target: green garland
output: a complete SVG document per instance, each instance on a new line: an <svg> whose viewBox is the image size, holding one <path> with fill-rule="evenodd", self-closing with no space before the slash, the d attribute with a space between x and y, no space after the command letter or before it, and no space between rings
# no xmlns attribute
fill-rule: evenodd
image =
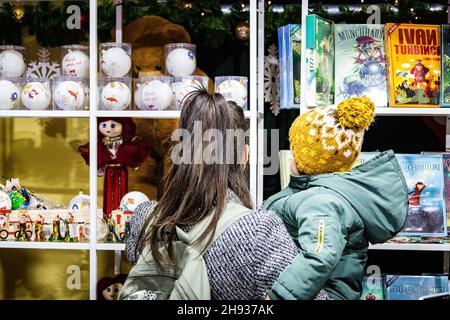
<svg viewBox="0 0 450 320"><path fill-rule="evenodd" d="M141 16L148 15L157 15L184 26L190 34L194 43L210 50L222 49L224 44L237 43L248 44L236 38L234 30L238 23L249 20L249 11L243 11L239 0L234 1L230 13L223 14L219 0L168 0L166 4L160 5L157 0L126 0L124 4L124 25ZM30 34L35 34L41 46L58 46L70 43L79 43L86 42L88 38L88 1L64 2L62 6L58 6L46 1L31 5L25 5L25 17L19 22L14 19L13 14L15 7L7 3L0 5L0 43L17 44L22 44L21 26L28 28ZM444 5L443 10L429 11L426 4L419 0L400 0L396 6L397 10L393 10L393 0L385 1L380 5L381 23L390 22L406 22L435 24L446 23L447 19L446 4L448 0L436 0L432 2ZM277 43L277 28L288 23L301 23L301 11L300 0L293 4L284 4L284 12L277 12L273 10L273 6L266 6L265 24L266 44ZM337 23L365 23L368 16L367 9L370 1L365 1L362 12L356 13L350 10L348 5L340 5L340 13L332 15L325 11L323 5L329 1L322 2L310 1L309 13L314 13L333 20ZM115 23L115 8L113 0L103 0L98 7L98 37L100 42L105 42L111 40L111 31ZM69 30L65 27L67 16L66 9L70 4L75 4L81 7L85 22L80 30ZM189 1L192 5L186 6ZM358 0L353 3L360 4Z"/></svg>

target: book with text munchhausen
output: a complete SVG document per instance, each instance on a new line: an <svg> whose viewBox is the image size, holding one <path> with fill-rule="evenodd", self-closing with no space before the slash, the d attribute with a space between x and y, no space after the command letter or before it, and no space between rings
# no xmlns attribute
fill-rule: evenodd
<svg viewBox="0 0 450 320"><path fill-rule="evenodd" d="M438 276L417 276L395 275L385 275L385 296L386 300L417 300L422 297L433 294L443 293L449 291L449 283L448 276L444 275Z"/></svg>
<svg viewBox="0 0 450 320"><path fill-rule="evenodd" d="M335 104L339 104L343 100L353 97L367 96L372 99L377 107L387 107L386 69L384 35L384 25L376 24L335 24Z"/></svg>
<svg viewBox="0 0 450 320"><path fill-rule="evenodd" d="M450 25L441 25L441 37L442 41L441 42L442 52L441 57L442 61L441 70L442 74L441 77L441 106L450 107Z"/></svg>
<svg viewBox="0 0 450 320"><path fill-rule="evenodd" d="M440 42L440 25L424 25L387 23L385 26L385 35L390 93L389 101L391 107L439 107L440 87L440 74L441 66L440 57L441 53Z"/></svg>
<svg viewBox="0 0 450 320"><path fill-rule="evenodd" d="M407 183L408 191L408 211L405 224L399 235L404 236L439 237L447 236L446 219L446 213L444 197L444 186L443 159L441 154L395 154L399 163Z"/></svg>
<svg viewBox="0 0 450 320"><path fill-rule="evenodd" d="M307 75L307 89L306 98L308 106L320 106L329 105L334 103L334 25L332 21L324 19L314 14L306 16L306 53Z"/></svg>

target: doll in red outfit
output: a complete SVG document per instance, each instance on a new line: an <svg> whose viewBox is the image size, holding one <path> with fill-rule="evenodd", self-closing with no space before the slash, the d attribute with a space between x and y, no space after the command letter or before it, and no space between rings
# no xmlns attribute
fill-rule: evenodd
<svg viewBox="0 0 450 320"><path fill-rule="evenodd" d="M97 163L99 176L105 176L104 181L104 197L103 210L106 215L110 217L112 210L118 209L121 199L128 191L128 167L132 168L136 170L145 159L148 153L144 144L139 137L135 136L136 130L136 124L129 118L98 118L98 133L97 142L98 154ZM89 143L79 147L79 151L89 166Z"/></svg>
<svg viewBox="0 0 450 320"><path fill-rule="evenodd" d="M421 195L427 185L423 185L425 184L421 182L417 182L415 186L414 190L409 193L410 197L409 198L409 206L412 207L420 207L421 203Z"/></svg>

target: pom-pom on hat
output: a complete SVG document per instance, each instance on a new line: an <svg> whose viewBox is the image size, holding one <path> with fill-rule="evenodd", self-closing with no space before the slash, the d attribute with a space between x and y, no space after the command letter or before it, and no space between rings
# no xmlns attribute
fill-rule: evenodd
<svg viewBox="0 0 450 320"><path fill-rule="evenodd" d="M311 175L324 173L343 172L350 170L359 155L363 141L364 133L370 126L374 119L375 105L367 96L357 98L351 98L343 101L335 108L330 107L316 108L305 113L296 118L290 129L289 135L291 148L297 168L301 173Z"/></svg>

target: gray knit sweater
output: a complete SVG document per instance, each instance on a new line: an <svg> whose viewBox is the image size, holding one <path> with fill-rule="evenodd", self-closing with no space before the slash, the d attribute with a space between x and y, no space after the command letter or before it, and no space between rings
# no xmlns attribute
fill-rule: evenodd
<svg viewBox="0 0 450 320"><path fill-rule="evenodd" d="M212 299L243 300L254 299L263 299L280 273L286 268L297 255L299 250L290 236L280 218L270 211L256 210L238 220L225 231L210 247L206 252L204 256L210 282ZM137 263L138 253L142 252L142 248L136 248L136 244L147 217L156 203L151 201L140 205L135 211L131 223L131 233L126 245L126 252L128 260L133 264ZM328 298L326 291L321 291L317 294L316 299L324 300Z"/></svg>

